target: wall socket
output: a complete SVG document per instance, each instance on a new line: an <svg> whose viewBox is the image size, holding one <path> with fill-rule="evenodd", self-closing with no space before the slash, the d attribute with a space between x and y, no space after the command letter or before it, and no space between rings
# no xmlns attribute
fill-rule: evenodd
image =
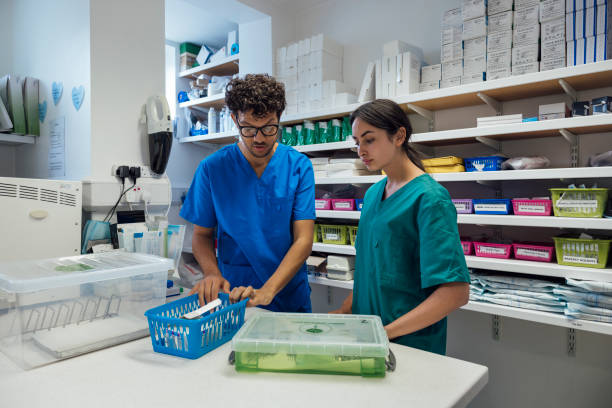
<svg viewBox="0 0 612 408"><path fill-rule="evenodd" d="M162 178L163 176L164 175L159 175L153 172L149 166L139 165L129 165L127 166L134 167L140 167L140 171L141 173L140 178ZM116 176L116 172L117 168L121 165L112 165L111 172L111 176L115 177Z"/></svg>

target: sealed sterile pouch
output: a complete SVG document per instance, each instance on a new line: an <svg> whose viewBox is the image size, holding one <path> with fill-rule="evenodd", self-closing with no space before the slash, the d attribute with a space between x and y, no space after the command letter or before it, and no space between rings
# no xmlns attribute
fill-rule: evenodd
<svg viewBox="0 0 612 408"><path fill-rule="evenodd" d="M535 156L531 157L519 157L511 158L503 162L501 166L503 170L516 170L535 169L546 168L550 166L550 160L543 156Z"/></svg>

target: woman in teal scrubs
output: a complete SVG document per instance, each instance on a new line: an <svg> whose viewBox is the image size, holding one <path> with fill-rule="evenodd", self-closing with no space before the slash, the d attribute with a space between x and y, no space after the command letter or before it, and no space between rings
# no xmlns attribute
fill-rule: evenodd
<svg viewBox="0 0 612 408"><path fill-rule="evenodd" d="M413 129L405 112L395 103L389 100L376 100L360 107L351 116L353 134L360 157L369 170L383 170L387 177L369 188L365 196L355 245L357 253L353 291L336 313L371 314L380 316L390 340L401 344L440 354L446 354L446 316L454 310L467 303L469 296L469 276L458 233L456 210L446 189L426 174L418 155L408 142Z"/></svg>

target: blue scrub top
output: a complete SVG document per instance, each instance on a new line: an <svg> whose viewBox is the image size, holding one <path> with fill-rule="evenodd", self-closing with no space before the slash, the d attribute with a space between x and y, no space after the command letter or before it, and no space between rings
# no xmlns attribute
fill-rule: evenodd
<svg viewBox="0 0 612 408"><path fill-rule="evenodd" d="M235 143L221 149L201 162L198 167L180 213L181 217L199 226L209 228L217 227L218 264L222 274L230 283L232 287L250 285L257 289L261 287L275 271L293 243L292 221L315 219L314 194L314 176L311 163L306 156L287 146L279 144L260 178ZM294 277L266 308L273 311L294 312L311 312L310 294L306 266L302 265Z"/></svg>

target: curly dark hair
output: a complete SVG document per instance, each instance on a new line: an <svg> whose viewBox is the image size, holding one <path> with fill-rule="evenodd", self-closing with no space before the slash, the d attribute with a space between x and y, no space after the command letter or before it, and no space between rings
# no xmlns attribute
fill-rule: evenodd
<svg viewBox="0 0 612 408"><path fill-rule="evenodd" d="M283 84L267 74L248 74L243 78L236 78L231 80L226 87L225 101L229 109L236 114L239 111L245 113L251 111L254 117L262 117L272 112L276 112L279 119L286 106L285 92L285 88Z"/></svg>

